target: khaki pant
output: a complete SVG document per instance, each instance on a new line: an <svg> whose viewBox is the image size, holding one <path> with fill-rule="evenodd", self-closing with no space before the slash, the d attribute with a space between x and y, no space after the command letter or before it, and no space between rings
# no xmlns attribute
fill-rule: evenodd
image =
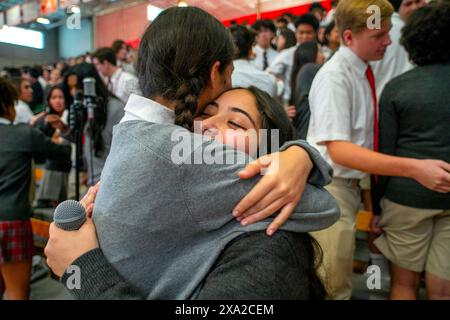
<svg viewBox="0 0 450 320"><path fill-rule="evenodd" d="M383 210L380 225L384 232L374 243L388 259L390 261L399 267L420 273L424 270L436 276L450 281L450 210L436 210L415 208L402 205L383 198L381 205Z"/></svg>
<svg viewBox="0 0 450 320"><path fill-rule="evenodd" d="M361 200L361 190L359 186L359 180L355 180L334 178L331 184L325 187L334 196L337 201L341 211L341 217L334 225L327 229L311 233L312 236L318 241L322 248L324 256L322 268L319 272L323 278L326 287L331 299L343 300L351 298L352 290L352 282L353 260L355 245L355 236L356 228L355 224L356 216Z"/></svg>

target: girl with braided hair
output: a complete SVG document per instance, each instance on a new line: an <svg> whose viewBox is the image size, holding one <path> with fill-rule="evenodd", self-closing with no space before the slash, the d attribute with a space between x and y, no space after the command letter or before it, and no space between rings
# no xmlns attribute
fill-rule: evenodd
<svg viewBox="0 0 450 320"><path fill-rule="evenodd" d="M175 7L165 10L153 21L142 37L137 65L138 78L143 96L131 95L121 123L115 127L111 150L104 169L93 215L78 231L65 232L52 225L46 251L49 265L64 283L69 275L64 272L70 264L79 265L84 284L82 289L73 292L78 298L161 298L165 299L212 298L306 298L311 297L305 274L311 274L298 263L306 260L301 242L294 235L324 228L334 222L338 214L334 201L322 193L309 190L312 185L323 186L330 180L329 167L316 151L303 141L286 142L278 152L264 156L265 165L261 159L251 162L247 154L208 138L200 139L200 148L195 148L180 162L173 161L172 155L177 143L173 138L177 134L186 135L194 140L198 135L191 133L194 119L202 114L205 107L230 88L234 48L229 31L216 19L200 9ZM239 160L232 164L190 164L189 160L206 147L233 156ZM274 174L260 178L256 176L264 166ZM219 258L233 261L233 269L219 263ZM298 203L307 183L305 198Z"/></svg>

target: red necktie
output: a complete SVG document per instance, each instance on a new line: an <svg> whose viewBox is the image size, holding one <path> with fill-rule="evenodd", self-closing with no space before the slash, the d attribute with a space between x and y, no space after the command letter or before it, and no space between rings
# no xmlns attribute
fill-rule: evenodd
<svg viewBox="0 0 450 320"><path fill-rule="evenodd" d="M372 70L370 66L371 65L369 65L366 71L366 75L370 85L372 93L374 110L374 136L373 147L374 151L378 152L379 150L379 132L378 121L377 102L377 98L375 84L375 78ZM374 176L376 182L378 181L378 177Z"/></svg>

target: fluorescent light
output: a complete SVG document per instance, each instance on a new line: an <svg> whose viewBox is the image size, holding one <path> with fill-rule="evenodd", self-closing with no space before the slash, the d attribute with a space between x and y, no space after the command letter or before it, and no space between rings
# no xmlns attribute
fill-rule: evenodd
<svg viewBox="0 0 450 320"><path fill-rule="evenodd" d="M188 5L185 1L181 1L178 3L178 7L188 7Z"/></svg>
<svg viewBox="0 0 450 320"><path fill-rule="evenodd" d="M147 8L147 18L149 21L153 21L163 10L162 9L152 5L148 5Z"/></svg>
<svg viewBox="0 0 450 320"><path fill-rule="evenodd" d="M40 49L44 49L44 36L42 32L21 28L15 27L11 27L4 25L0 30L0 42L35 48Z"/></svg>
<svg viewBox="0 0 450 320"><path fill-rule="evenodd" d="M50 24L50 20L46 18L42 17L38 17L40 18L37 18L36 22L38 22L38 23L47 25Z"/></svg>
<svg viewBox="0 0 450 320"><path fill-rule="evenodd" d="M81 12L80 8L77 6L73 6L71 7L70 8L70 12L75 13L73 14L77 14Z"/></svg>

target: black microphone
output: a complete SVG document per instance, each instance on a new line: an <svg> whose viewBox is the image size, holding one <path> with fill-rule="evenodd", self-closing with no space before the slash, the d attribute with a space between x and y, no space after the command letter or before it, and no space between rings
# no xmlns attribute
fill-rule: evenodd
<svg viewBox="0 0 450 320"><path fill-rule="evenodd" d="M72 231L77 230L83 225L86 220L86 214L84 209L82 205L78 201L72 200L66 200L58 205L55 210L54 215L54 221L57 227L64 230L68 231Z"/></svg>
<svg viewBox="0 0 450 320"><path fill-rule="evenodd" d="M85 108L87 108L87 116L88 120L94 120L94 110L96 106L96 93L95 86L96 82L95 78L89 77L83 79L84 102Z"/></svg>

